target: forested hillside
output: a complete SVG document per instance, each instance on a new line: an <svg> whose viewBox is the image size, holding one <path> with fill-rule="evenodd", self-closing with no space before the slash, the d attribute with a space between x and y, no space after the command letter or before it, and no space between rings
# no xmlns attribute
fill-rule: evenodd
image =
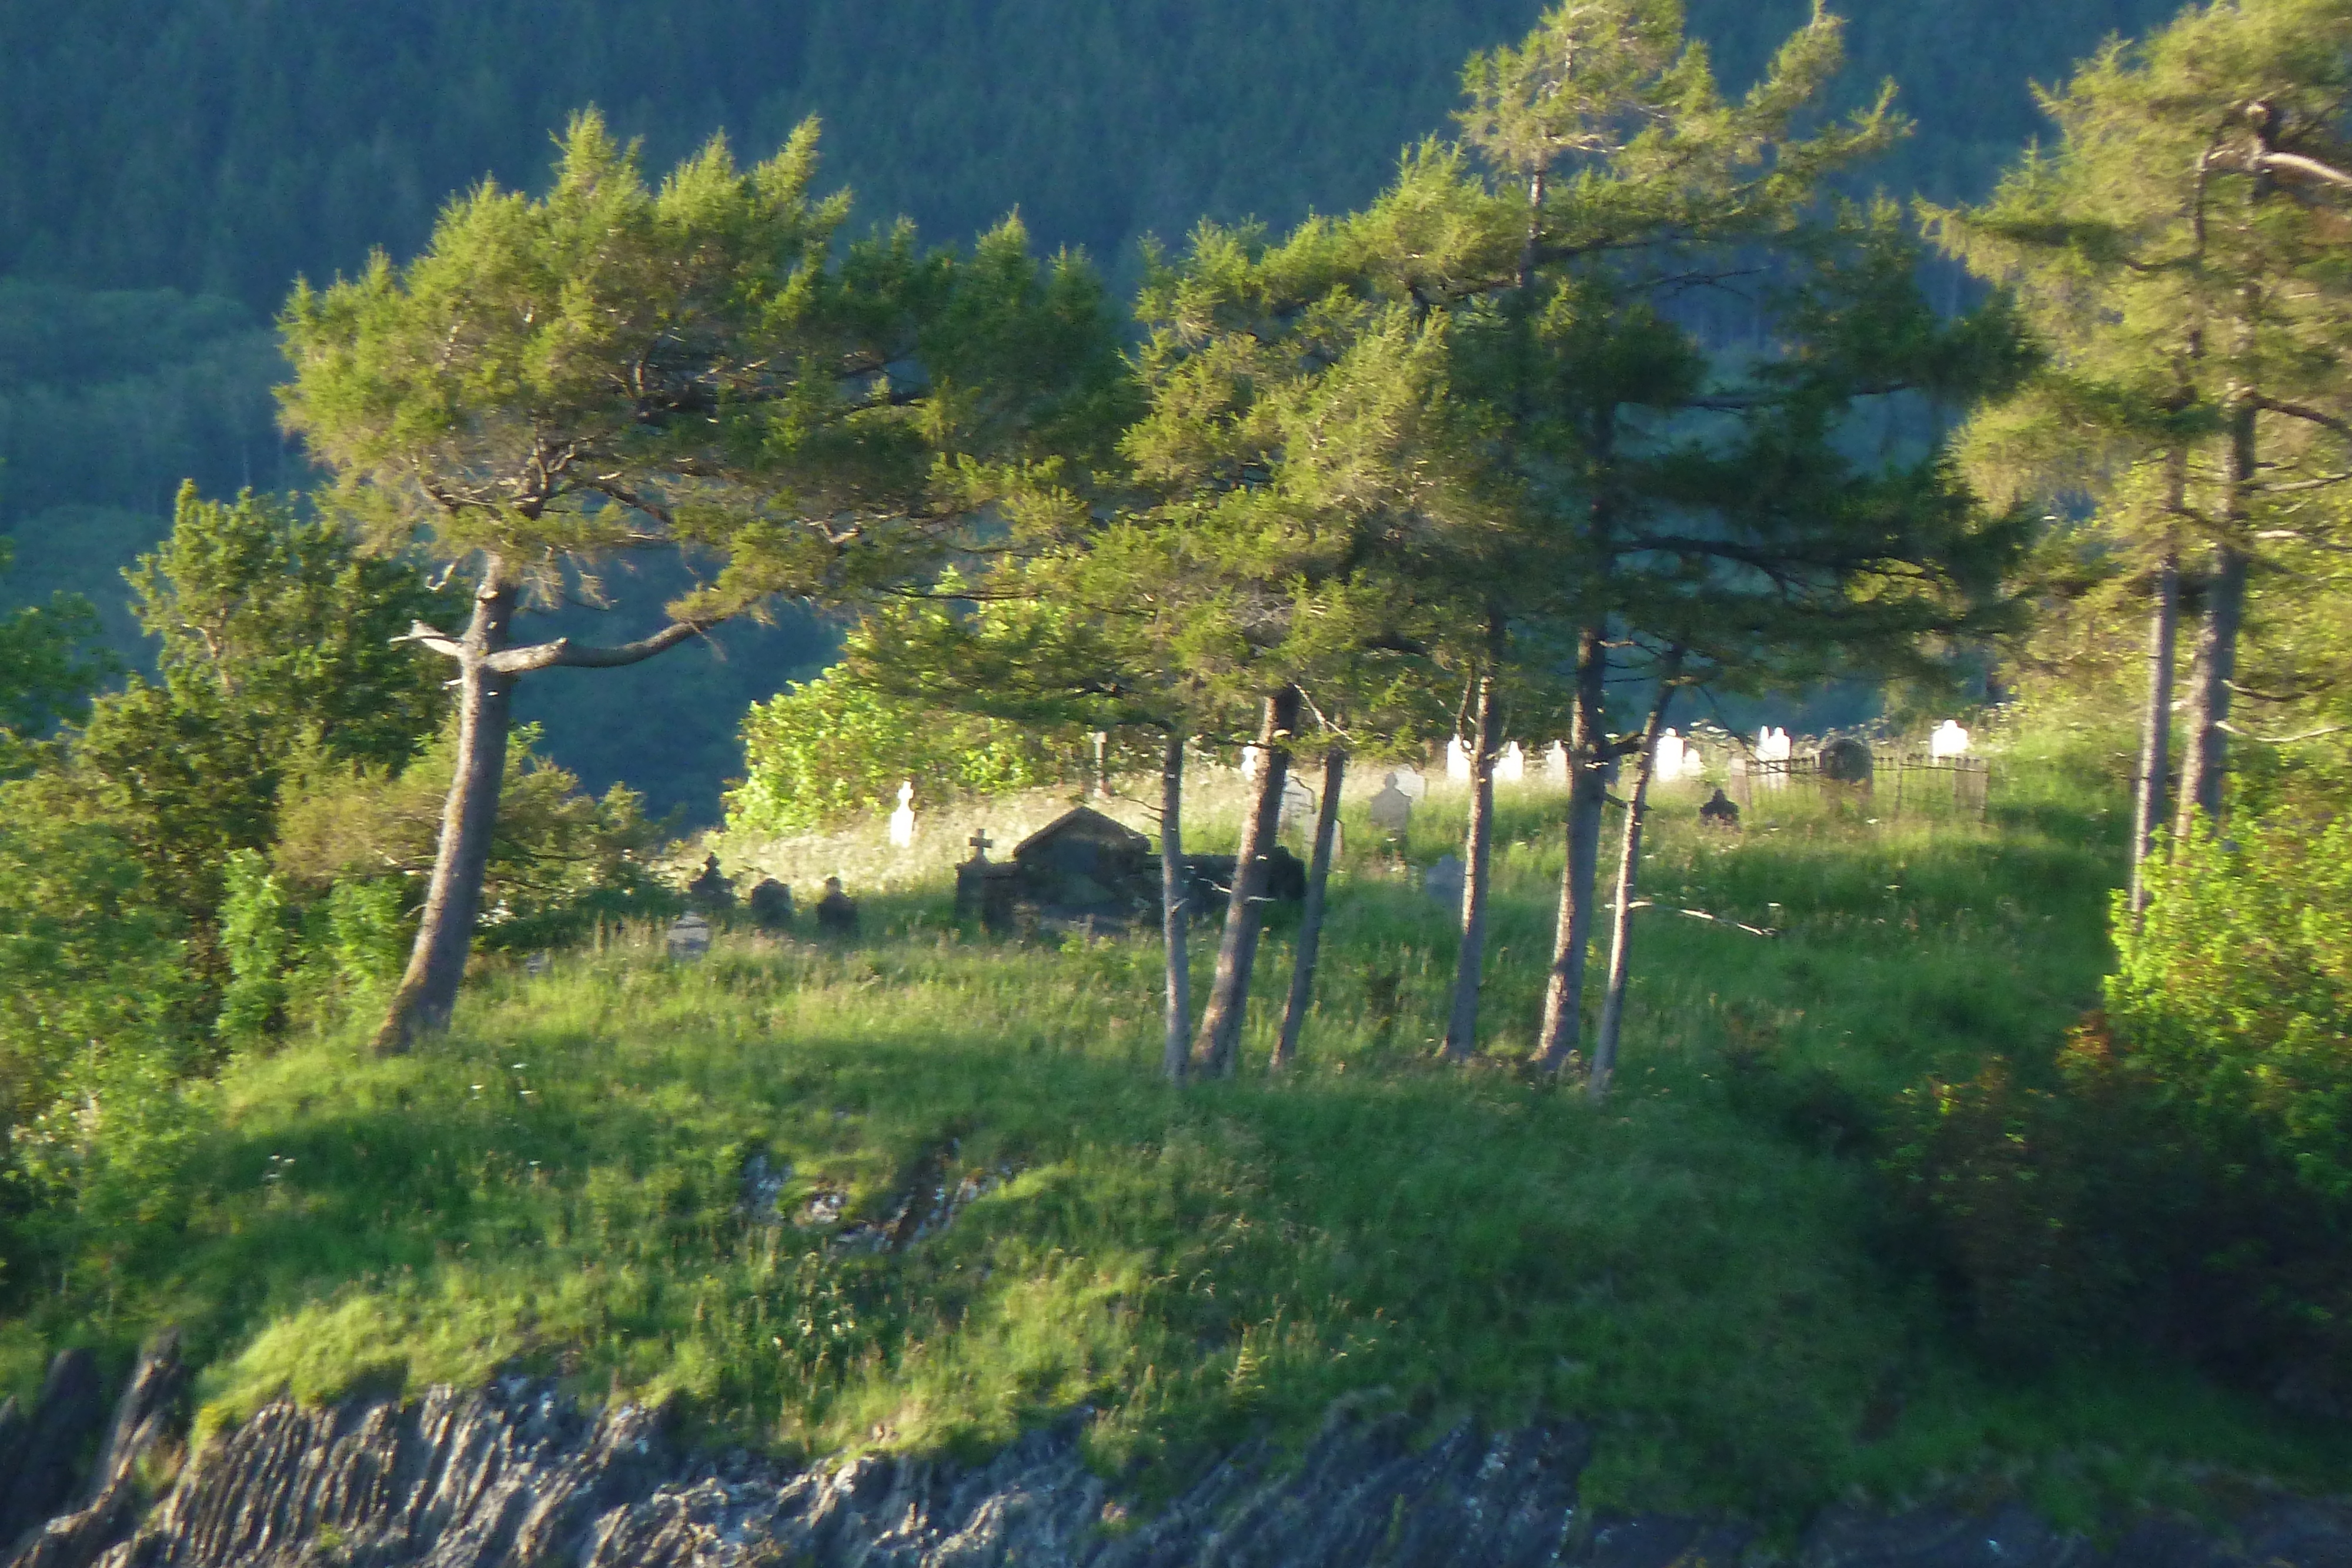
<svg viewBox="0 0 2352 1568"><path fill-rule="evenodd" d="M766 152L804 115L824 118L826 180L856 188L861 224L906 213L934 240L963 238L1017 207L1044 244L1082 246L1121 281L1132 279L1142 235L1179 236L1202 215L1274 223L1361 203L1387 179L1400 146L1450 125L1463 58L1526 27L1533 0L1297 0L1276 6L1210 0L1105 6L1075 0L687 0L658 7L418 0L397 7L92 0L84 5L0 8L0 274L20 280L0 290L0 520L21 548L0 597L28 602L67 585L98 599L121 644L135 640L115 572L163 529L173 491L191 476L209 493L293 484L300 460L278 440L265 387L280 373L267 327L298 273L321 281L380 247L410 254L449 194L488 174L526 186L541 177L551 134L581 104L598 102L659 168L722 126L747 154ZM2037 126L2028 81L2056 78L2107 33L2137 31L2170 14L2165 0L1985 0L1945 7L1853 0L1849 99L1894 77L1919 131L1867 176L1897 194L1974 195ZM684 659L620 676L589 710L560 686L537 698L557 753L599 787L620 777L708 817L743 703L814 667L826 639L805 622L779 632L730 632L731 662ZM1805 10L1801 0L1699 0L1690 20L1737 84Z"/></svg>

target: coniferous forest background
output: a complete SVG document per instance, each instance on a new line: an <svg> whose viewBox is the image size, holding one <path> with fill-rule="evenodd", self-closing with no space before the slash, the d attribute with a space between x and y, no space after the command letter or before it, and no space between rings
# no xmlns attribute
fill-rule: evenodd
<svg viewBox="0 0 2352 1568"><path fill-rule="evenodd" d="M284 375L270 322L298 275L321 282L383 248L402 258L422 243L442 202L484 177L530 187L547 167L551 131L593 101L662 168L723 127L746 156L763 156L805 115L823 118L827 181L856 191L858 226L909 216L930 242L956 241L1018 209L1041 245L1083 247L1121 288L1134 280L1147 236L1175 239L1202 216L1286 224L1368 199L1405 144L1447 126L1465 55L1522 32L1539 9L1531 0L1184 0L1105 5L1066 0L693 0L648 8L596 0L414 0L391 7L89 0L74 5L0 7L0 523L16 549L0 600L27 603L70 587L96 600L118 648L145 658L117 571L164 533L176 486L190 476L209 495L301 484L300 456L278 434L270 387ZM1852 100L1893 77L1917 131L1869 177L1895 197L1975 198L2040 126L2028 83L2058 79L2109 34L2140 32L2170 15L2168 0L1979 0L1943 5L1849 0ZM714 653L666 659L591 683L542 682L525 714L547 723L549 749L594 789L625 778L660 809L713 816L719 780L740 766L734 729L746 705L823 664L832 633L802 619L716 633ZM1804 0L1694 0L1689 21L1736 88L1803 16Z"/></svg>

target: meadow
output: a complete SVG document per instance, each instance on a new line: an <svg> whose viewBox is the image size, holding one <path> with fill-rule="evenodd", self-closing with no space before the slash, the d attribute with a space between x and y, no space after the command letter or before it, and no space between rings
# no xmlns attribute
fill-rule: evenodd
<svg viewBox="0 0 2352 1568"><path fill-rule="evenodd" d="M1973 1346L1902 1223L1883 1161L1909 1090L2002 1054L2032 1074L2097 995L2126 813L2106 752L2083 745L2003 757L1989 821L1885 820L1799 795L1760 796L1737 835L1702 830L1688 789L1664 794L1648 857L1620 1091L1603 1106L1527 1070L1559 873L1559 797L1540 789L1503 791L1484 1059L1463 1070L1433 1061L1455 936L1405 869L1458 846L1461 800L1440 789L1397 853L1376 841L1351 790L1317 1008L1294 1071L1265 1071L1288 968L1290 927L1275 921L1240 1076L1174 1090L1160 1081L1157 937L1001 941L955 921L947 870L985 818L1005 847L1060 803L1007 802L929 821L916 851L879 852L877 824L828 841L721 847L799 885L839 868L866 896L862 937L838 946L724 929L704 962L672 965L655 930L614 930L537 973L486 962L450 1033L402 1058L371 1057L358 1030L298 1038L241 1058L163 1113L102 1124L95 1144L112 1174L44 1224L0 1323L0 1385L24 1393L58 1344L91 1343L119 1366L154 1325L181 1324L201 1371L196 1441L286 1392L308 1401L521 1372L560 1377L583 1398L667 1399L704 1441L807 1458L878 1448L980 1455L1034 1424L1075 1423L1094 1462L1148 1501L1244 1437L1301 1440L1340 1398L1405 1409L1433 1434L1458 1420L1572 1415L1597 1432L1586 1497L1599 1509L1721 1509L1787 1525L1826 1500L2018 1493L2070 1523L2154 1503L2217 1511L2247 1484L2318 1485L2343 1471L2345 1440L2141 1351L2018 1368ZM1231 841L1231 804L1203 781L1195 847Z"/></svg>

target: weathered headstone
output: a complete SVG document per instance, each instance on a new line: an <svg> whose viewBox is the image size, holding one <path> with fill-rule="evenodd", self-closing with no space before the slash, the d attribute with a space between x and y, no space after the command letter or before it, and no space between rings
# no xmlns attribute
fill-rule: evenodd
<svg viewBox="0 0 2352 1568"><path fill-rule="evenodd" d="M979 915L985 929L999 933L1010 930L1013 924L1013 907L1019 867L1013 863L990 862L987 852L996 845L984 828L976 831L968 841L974 855L956 868L956 913L960 918Z"/></svg>
<svg viewBox="0 0 2352 1568"><path fill-rule="evenodd" d="M1569 753L1564 742L1555 740L1544 748L1542 755L1542 777L1545 783L1557 788L1567 788L1571 780Z"/></svg>
<svg viewBox="0 0 2352 1568"><path fill-rule="evenodd" d="M1428 779L1419 768L1408 764L1396 769L1391 776L1399 790L1411 801L1417 804L1427 797L1429 787Z"/></svg>
<svg viewBox="0 0 2352 1568"><path fill-rule="evenodd" d="M708 953L711 941L711 926L699 913L690 910L681 915L669 930L667 936L667 956L673 962L688 963L698 961Z"/></svg>
<svg viewBox="0 0 2352 1568"><path fill-rule="evenodd" d="M1524 782L1526 771L1525 754L1519 742L1515 740L1508 743L1495 761L1493 778L1495 782L1516 784Z"/></svg>
<svg viewBox="0 0 2352 1568"><path fill-rule="evenodd" d="M1408 831L1412 810L1412 798L1401 786L1399 773L1392 771L1387 774L1382 788L1370 799L1367 808L1368 819L1374 829L1391 837L1401 838Z"/></svg>
<svg viewBox="0 0 2352 1568"><path fill-rule="evenodd" d="M708 855L701 872L688 885L688 897L698 908L716 912L730 908L734 901L734 882L722 872L717 854L713 852Z"/></svg>
<svg viewBox="0 0 2352 1568"><path fill-rule="evenodd" d="M1874 758L1868 744L1852 737L1840 737L1825 743L1817 753L1816 767L1819 776L1824 780L1843 785L1869 786L1874 771Z"/></svg>
<svg viewBox="0 0 2352 1568"><path fill-rule="evenodd" d="M1263 749L1255 745L1245 745L1242 750L1240 767L1241 776L1245 784L1255 782L1263 761Z"/></svg>
<svg viewBox="0 0 2352 1568"><path fill-rule="evenodd" d="M859 913L857 903L845 894L839 876L828 876L824 883L825 893L814 909L819 932L828 936L844 936L856 935L858 929Z"/></svg>
<svg viewBox="0 0 2352 1568"><path fill-rule="evenodd" d="M911 805L913 788L911 780L902 781L898 793L898 807L891 813L888 822L888 840L893 846L903 849L911 846L915 833L915 817Z"/></svg>
<svg viewBox="0 0 2352 1568"><path fill-rule="evenodd" d="M1459 857L1449 852L1430 865L1423 875L1423 888L1433 901L1448 907L1458 907L1463 900L1465 879L1465 866Z"/></svg>
<svg viewBox="0 0 2352 1568"><path fill-rule="evenodd" d="M761 930L775 933L788 929L796 912L789 885L771 877L764 878L753 887L748 900L749 910Z"/></svg>
<svg viewBox="0 0 2352 1568"><path fill-rule="evenodd" d="M1279 810L1278 831L1287 831L1310 826L1315 819L1317 805L1315 793L1294 774L1286 775L1282 801Z"/></svg>

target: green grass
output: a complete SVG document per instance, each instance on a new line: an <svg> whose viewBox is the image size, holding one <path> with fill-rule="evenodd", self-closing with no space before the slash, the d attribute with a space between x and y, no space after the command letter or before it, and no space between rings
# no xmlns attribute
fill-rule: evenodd
<svg viewBox="0 0 2352 1568"><path fill-rule="evenodd" d="M1556 797L1506 792L1485 1062L1460 1071L1430 1061L1453 946L1449 915L1364 853L1336 885L1321 997L1298 1071L1273 1082L1262 1071L1289 950L1276 925L1243 1077L1174 1092L1158 1082L1157 943L995 944L953 927L943 885L912 881L869 900L867 941L837 950L728 936L700 967L672 968L645 936L565 956L542 978L494 969L471 987L455 1031L402 1060L372 1060L352 1036L299 1041L231 1066L152 1157L142 1224L66 1219L13 1284L0 1375L22 1390L52 1347L80 1339L120 1357L155 1322L187 1329L208 1428L288 1390L308 1400L523 1370L561 1375L585 1396L671 1395L704 1433L800 1456L872 1447L980 1454L1038 1422L1080 1421L1095 1461L1150 1495L1248 1434L1297 1439L1343 1395L1396 1405L1427 1423L1571 1414L1601 1434L1587 1497L1601 1508L1723 1508L1786 1524L1827 1499L2014 1490L2074 1521L2141 1500L2197 1501L2211 1472L2318 1485L2340 1474L2347 1446L2170 1366L2126 1356L2024 1376L1980 1365L1889 1237L1873 1158L1888 1099L1926 1074L1964 1072L1995 1051L2033 1064L2096 994L2121 803L2046 760L2008 778L1992 823L1881 822L1766 797L1737 840L1700 833L1670 793L1649 862L1621 1092L1603 1109L1526 1072L1559 864ZM754 1152L792 1167L784 1208L834 1191L852 1219L886 1217L912 1181L991 1182L945 1229L893 1251L828 1249L823 1230L745 1218L739 1174ZM1413 859L1442 853L1459 821L1442 797L1415 821ZM1684 907L1780 930L1769 940L1675 913Z"/></svg>

